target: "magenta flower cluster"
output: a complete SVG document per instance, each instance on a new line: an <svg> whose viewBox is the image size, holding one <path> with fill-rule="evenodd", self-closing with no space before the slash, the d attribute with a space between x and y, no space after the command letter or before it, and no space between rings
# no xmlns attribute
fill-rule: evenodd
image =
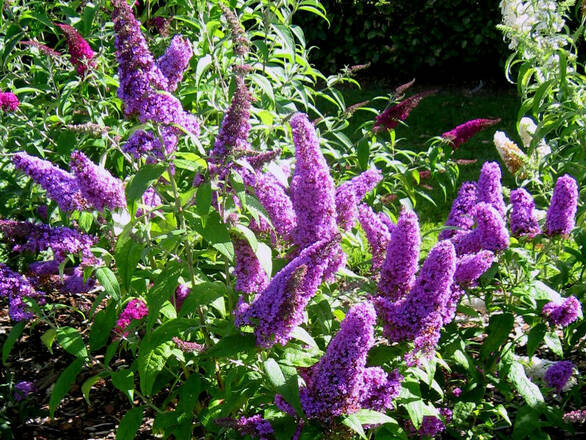
<svg viewBox="0 0 586 440"><path fill-rule="evenodd" d="M65 34L68 46L68 50L71 58L71 62L76 68L78 75L84 75L87 70L95 66L95 60L93 60L95 54L88 43L74 27L66 24L56 24L63 32Z"/></svg>
<svg viewBox="0 0 586 440"><path fill-rule="evenodd" d="M175 91L179 82L183 79L183 75L189 66L189 62L193 54L191 43L187 39L180 35L175 35L172 39L169 46L163 55L157 60L156 64L163 75L167 78L168 84L167 90L171 92Z"/></svg>
<svg viewBox="0 0 586 440"><path fill-rule="evenodd" d="M512 206L510 217L510 225L512 234L516 237L526 236L530 239L541 233L537 218L534 211L535 207L535 203L531 195L522 187L511 192L510 199Z"/></svg>
<svg viewBox="0 0 586 440"><path fill-rule="evenodd" d="M360 224L365 233L368 242L371 250L372 258L372 267L373 271L378 271L384 263L386 254L387 247L391 239L391 234L394 229L394 225L383 212L377 214L371 207L365 204L360 204L358 208L358 216ZM388 223L383 222L383 216L388 218ZM392 228L389 230L389 222Z"/></svg>
<svg viewBox="0 0 586 440"><path fill-rule="evenodd" d="M123 337L128 337L128 331L125 330L130 324L134 320L139 320L143 318L148 315L148 309L146 304L140 299L135 298L128 302L117 321L114 330L115 333Z"/></svg>
<svg viewBox="0 0 586 440"><path fill-rule="evenodd" d="M411 112L420 102L424 98L435 93L435 91L425 91L409 97L398 103L385 109L381 114L377 116L373 127L373 131L378 132L385 129L390 130L395 128L400 122L405 121Z"/></svg>
<svg viewBox="0 0 586 440"><path fill-rule="evenodd" d="M252 248L246 239L240 238L233 239L235 258L235 267L234 272L236 279L235 289L240 292L251 294L261 293L266 288L269 283L269 277L261 265Z"/></svg>
<svg viewBox="0 0 586 440"><path fill-rule="evenodd" d="M4 111L12 111L12 112L17 110L20 104L18 99L16 95L10 92L0 92L0 107Z"/></svg>
<svg viewBox="0 0 586 440"><path fill-rule="evenodd" d="M456 149L469 140L478 132L500 123L501 119L497 118L498 119L475 119L459 125L451 130L443 133L442 137L450 141L453 149Z"/></svg>

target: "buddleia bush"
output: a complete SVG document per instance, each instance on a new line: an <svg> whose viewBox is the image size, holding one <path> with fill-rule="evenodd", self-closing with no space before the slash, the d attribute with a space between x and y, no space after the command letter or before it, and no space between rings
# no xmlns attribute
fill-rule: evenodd
<svg viewBox="0 0 586 440"><path fill-rule="evenodd" d="M3 188L0 293L13 325L3 345L3 364L22 335L41 324L48 328L41 338L48 351L57 343L71 358L54 385L48 404L51 418L76 380L88 405L92 405L92 388L101 380L128 398L130 408L120 421L117 438L133 438L141 425L152 419L152 434L165 438L395 438L447 436L490 438L502 430L519 439L539 429L571 430L570 421L579 420L583 381L573 362L583 349L584 326L580 298L583 263L573 238L580 187L572 175L559 175L553 188L542 185L535 201L527 189L514 189L507 204L498 163L484 163L477 182L463 183L444 227L422 235L415 208L425 194L419 185L423 174L445 189L458 186L458 165L450 156L479 130L491 128L498 120L471 120L431 140L427 152L417 154L401 149L393 131L432 90L408 95L409 83L396 89L382 112L361 103L360 107L377 115L358 129L356 143L345 132L352 112L335 86L350 79L351 69L327 78L307 63L303 31L290 23L294 12L325 14L318 2L171 2L144 6L113 0L108 3L66 4L14 3L2 16L9 25L2 43L2 61L13 70L3 82ZM25 405L36 395L34 379L4 384L12 392L5 406ZM73 295L80 307L58 304L58 294ZM64 320L70 314L81 314L86 329ZM323 101L336 105L334 111L323 111Z"/></svg>

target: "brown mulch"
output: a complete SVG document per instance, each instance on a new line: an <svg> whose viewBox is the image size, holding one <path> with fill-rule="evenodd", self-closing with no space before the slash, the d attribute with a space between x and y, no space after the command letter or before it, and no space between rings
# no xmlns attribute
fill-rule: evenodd
<svg viewBox="0 0 586 440"><path fill-rule="evenodd" d="M23 403L15 403L5 400L10 396L0 396L0 412L5 404L6 410L3 416L9 420L13 438L20 440L66 440L115 439L117 428L122 417L131 407L128 398L113 387L110 380L101 380L94 385L89 393L90 405L84 399L81 388L85 380L100 372L99 368L84 367L70 391L60 403L52 420L49 416L49 402L52 390L60 374L75 358L54 343L51 354L40 338L50 327L43 323L35 325L29 324L12 350L6 364L0 370L0 384L15 383L26 380L33 382L37 390ZM89 332L89 323L85 321L82 314L71 309L59 309L57 320L59 326L70 326L84 332ZM95 296L86 294L77 296L54 294L47 300L53 303L67 304L82 310L88 310ZM0 346L2 346L12 327L7 307L0 307ZM156 438L151 434L152 415L145 411L145 420L136 437L139 440L150 440Z"/></svg>

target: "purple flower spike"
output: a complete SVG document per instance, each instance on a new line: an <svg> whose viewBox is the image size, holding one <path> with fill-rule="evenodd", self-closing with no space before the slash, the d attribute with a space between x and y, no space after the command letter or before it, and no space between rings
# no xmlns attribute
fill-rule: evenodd
<svg viewBox="0 0 586 440"><path fill-rule="evenodd" d="M32 382L28 381L22 381L15 384L14 389L14 399L18 402L24 400L31 394L36 391L36 387Z"/></svg>
<svg viewBox="0 0 586 440"><path fill-rule="evenodd" d="M541 231L537 219L534 212L535 204L533 199L529 193L523 188L520 188L511 192L510 199L512 205L512 209L510 217L510 225L512 234L516 237L525 236L532 238L542 232Z"/></svg>
<svg viewBox="0 0 586 440"><path fill-rule="evenodd" d="M360 403L364 396L364 376L367 353L374 344L374 328L376 317L374 307L369 303L362 303L352 307L340 325L340 329L328 346L326 353L319 362L308 369L303 375L307 386L299 390L303 410L308 418L327 421L337 416L354 413L360 409ZM369 391L376 391L378 387L373 382L369 374Z"/></svg>
<svg viewBox="0 0 586 440"><path fill-rule="evenodd" d="M156 62L157 66L168 81L168 91L172 92L176 90L178 83L182 80L184 72L188 68L190 60L193 54L191 43L187 39L180 35L175 35L172 39L170 44L166 51Z"/></svg>
<svg viewBox="0 0 586 440"><path fill-rule="evenodd" d="M394 370L392 373L388 374L379 367L370 367L364 369L363 380L363 389L360 406L364 408L382 412L393 409L392 400L399 395L401 388L401 383L403 379L398 370Z"/></svg>
<svg viewBox="0 0 586 440"><path fill-rule="evenodd" d="M445 426L443 422L440 418L433 416L424 416L422 422L421 426L417 432L422 437L428 438L432 438L441 432L445 430Z"/></svg>
<svg viewBox="0 0 586 440"><path fill-rule="evenodd" d="M46 191L48 197L52 200L56 201L62 211L67 212L77 210L82 210L86 207L88 203L81 194L77 180L75 176L57 167L50 162L30 155L24 152L19 152L14 155L13 160L14 165L30 177Z"/></svg>
<svg viewBox="0 0 586 440"><path fill-rule="evenodd" d="M236 283L235 290L250 294L254 294L262 292L267 286L269 282L268 277L249 243L245 239L237 238L233 240L235 255L235 267L234 271L236 279Z"/></svg>
<svg viewBox="0 0 586 440"><path fill-rule="evenodd" d="M391 301L396 301L404 297L409 291L413 285L418 266L419 253L421 241L418 218L414 212L405 210L401 214L396 226L391 234L390 240L387 247L385 260L381 270L381 278L378 286L379 290L384 297Z"/></svg>
<svg viewBox="0 0 586 440"><path fill-rule="evenodd" d="M9 269L6 265L0 264L0 297L4 297L8 298L9 304L9 315L12 320L17 322L31 319L34 315L27 310L27 306L23 299L24 297L34 298L42 296L43 292L36 291L27 278Z"/></svg>
<svg viewBox="0 0 586 440"><path fill-rule="evenodd" d="M161 136L160 138L151 132L142 130L138 130L133 133L122 147L123 151L133 156L136 160L145 157L148 163L154 163L158 160L163 160L166 156L175 151L178 141L177 129L174 127L161 127ZM163 140L163 148L161 145L161 139Z"/></svg>
<svg viewBox="0 0 586 440"><path fill-rule="evenodd" d="M372 259L372 268L374 272L380 269L385 259L387 248L391 238L391 233L386 225L381 221L381 217L375 213L367 204L360 204L358 208L359 214L359 221L364 231L371 249ZM383 212L382 214L386 216Z"/></svg>
<svg viewBox="0 0 586 440"><path fill-rule="evenodd" d="M126 201L124 189L122 182L118 179L113 177L109 172L102 167L94 164L81 151L74 151L71 155L71 160L70 165L77 179L82 194L97 210L101 211L105 208L112 210L126 207Z"/></svg>
<svg viewBox="0 0 586 440"><path fill-rule="evenodd" d="M547 212L546 219L545 229L548 235L554 235L558 234L568 237L574 227L578 201L578 187L575 179L567 174L557 179L549 208Z"/></svg>
<svg viewBox="0 0 586 440"><path fill-rule="evenodd" d="M450 141L453 149L457 149L461 145L465 143L480 131L500 123L501 119L497 118L498 119L476 119L468 121L466 123L459 125L453 129L442 134L442 137Z"/></svg>
<svg viewBox="0 0 586 440"><path fill-rule="evenodd" d="M444 240L449 239L458 234L464 232L471 230L474 224L474 220L471 214L477 202L477 185L473 182L464 182L460 188L457 196L452 205L450 213L445 225L458 228L462 231L451 229L442 230L438 238L440 240Z"/></svg>
<svg viewBox="0 0 586 440"><path fill-rule="evenodd" d="M573 366L572 362L568 361L559 361L550 366L546 372L544 378L545 381L550 387L555 388L559 394L563 389L572 375L573 370Z"/></svg>
<svg viewBox="0 0 586 440"><path fill-rule="evenodd" d="M292 202L287 194L285 189L273 175L269 173L257 173L254 186L255 194L265 209L278 236L285 241L292 241L292 235L296 227L297 222L295 213Z"/></svg>
<svg viewBox="0 0 586 440"><path fill-rule="evenodd" d="M480 203L476 205L473 213L477 226L474 230L457 236L452 239L458 255L459 256L476 253L483 249L495 252L505 250L509 244L509 235L502 217L489 203Z"/></svg>
<svg viewBox="0 0 586 440"><path fill-rule="evenodd" d="M242 77L238 75L235 76L236 88L230 106L226 112L224 117L218 134L215 140L214 146L210 153L210 160L217 165L221 164L226 156L233 150L247 150L251 147L247 140L250 129L250 121L251 95Z"/></svg>
<svg viewBox="0 0 586 440"><path fill-rule="evenodd" d="M443 322L442 315L450 297L456 265L456 257L454 248L451 242L446 240L438 243L431 251L426 259L413 288L406 297L397 302L390 302L386 297L378 297L377 302L385 324L384 333L392 342L407 341L413 341L415 346L414 353L421 352L426 355L431 355L438 340Z"/></svg>
<svg viewBox="0 0 586 440"><path fill-rule="evenodd" d="M490 268L494 260L494 255L491 251L483 250L477 253L465 255L459 258L456 265L456 271L454 277L455 282L462 286L466 286L474 284L480 277L483 274Z"/></svg>
<svg viewBox="0 0 586 440"><path fill-rule="evenodd" d="M64 275L64 280L63 285L60 290L65 293L87 293L93 288L95 284L95 280L89 279L84 282L84 277L82 268L78 266L73 269L72 273Z"/></svg>
<svg viewBox="0 0 586 440"><path fill-rule="evenodd" d="M504 218L506 206L504 202L501 181L501 172L500 167L497 162L485 162L483 165L480 176L478 180L478 202L485 202L490 204L497 210L500 215Z"/></svg>
<svg viewBox="0 0 586 440"><path fill-rule="evenodd" d="M234 429L242 436L246 436L247 435L260 440L272 440L274 437L274 431L270 423L258 414L251 417L241 417L240 419L236 420L229 418L221 419L217 419L214 421L217 425Z"/></svg>
<svg viewBox="0 0 586 440"><path fill-rule="evenodd" d="M358 217L357 204L363 199L366 194L375 188L378 183L382 180L382 174L378 169L374 168L367 171L342 184L337 188L335 198L336 202L337 220L337 224L341 226L346 231L353 227Z"/></svg>
<svg viewBox="0 0 586 440"><path fill-rule="evenodd" d="M398 125L399 121L405 121L411 112L420 102L424 98L435 93L437 91L426 91L409 97L397 104L387 108L381 114L376 117L376 121L373 127L373 132L379 132L385 129L392 130Z"/></svg>
<svg viewBox="0 0 586 440"><path fill-rule="evenodd" d="M308 302L315 294L322 281L332 250L335 246L334 240L339 240L338 236L320 241L305 249L294 259L276 274L261 294L257 296L251 305L246 304L241 296L236 312L236 326L249 325L254 325L258 344L264 348L269 348L276 343L283 345L287 343L294 328L303 322L303 312Z"/></svg>
<svg viewBox="0 0 586 440"><path fill-rule="evenodd" d="M64 33L68 44L68 48L71 59L71 62L76 68L78 75L83 75L90 68L95 66L95 61L92 60L95 54L87 42L79 33L76 29L69 25L65 24L56 24Z"/></svg>
<svg viewBox="0 0 586 440"><path fill-rule="evenodd" d="M565 327L575 321L579 316L582 309L582 306L579 300L575 296L571 296L559 302L549 302L543 306L542 313L553 325Z"/></svg>
<svg viewBox="0 0 586 440"><path fill-rule="evenodd" d="M298 113L292 117L290 122L295 146L296 164L290 190L292 202L297 218L297 228L294 235L295 241L301 248L305 248L320 240L331 237L337 233L335 195L335 186L329 171L329 167L321 151L315 129L305 114Z"/></svg>

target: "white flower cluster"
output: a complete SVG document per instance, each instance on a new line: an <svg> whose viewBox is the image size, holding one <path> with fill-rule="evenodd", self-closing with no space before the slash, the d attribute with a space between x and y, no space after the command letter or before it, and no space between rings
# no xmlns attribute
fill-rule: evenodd
<svg viewBox="0 0 586 440"><path fill-rule="evenodd" d="M565 45L565 39L557 35L563 28L565 21L558 12L557 6L555 0L501 0L499 5L501 9L503 17L503 24L514 32L509 36L511 40L508 48L515 49L519 46L519 37L522 36L534 42L541 50L550 49L555 49Z"/></svg>

